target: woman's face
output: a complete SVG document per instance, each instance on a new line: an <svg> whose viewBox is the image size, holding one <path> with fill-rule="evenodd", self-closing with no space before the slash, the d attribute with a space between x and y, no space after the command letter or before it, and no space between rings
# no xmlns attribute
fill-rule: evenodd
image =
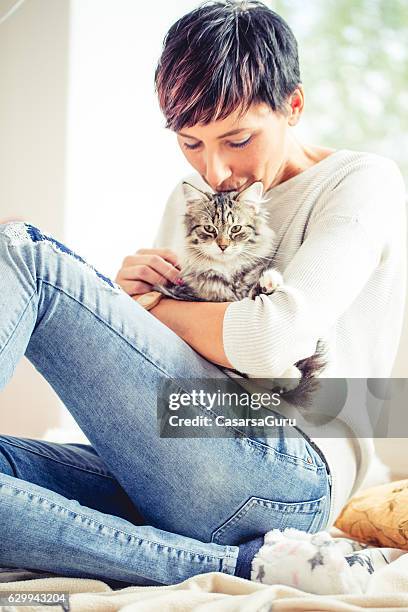
<svg viewBox="0 0 408 612"><path fill-rule="evenodd" d="M225 119L212 122L206 125L197 124L189 128L183 128L177 135L179 145L189 163L211 187L214 191L240 191L256 181L262 181L265 191L285 179L285 173L289 160L288 131L291 118L273 111L268 105L261 103L252 105L244 116L238 119L238 110L231 114Z"/></svg>

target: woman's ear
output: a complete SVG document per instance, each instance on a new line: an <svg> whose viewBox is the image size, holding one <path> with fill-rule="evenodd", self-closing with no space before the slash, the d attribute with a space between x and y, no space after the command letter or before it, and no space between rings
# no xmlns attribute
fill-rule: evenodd
<svg viewBox="0 0 408 612"><path fill-rule="evenodd" d="M304 105L304 93L302 85L299 84L292 94L289 96L287 104L288 104L288 116L287 118L289 126L295 126L298 122L303 111Z"/></svg>

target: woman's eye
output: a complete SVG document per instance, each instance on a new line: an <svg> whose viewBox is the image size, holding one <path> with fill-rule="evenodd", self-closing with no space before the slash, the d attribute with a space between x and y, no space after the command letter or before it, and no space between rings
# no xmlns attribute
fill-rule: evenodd
<svg viewBox="0 0 408 612"><path fill-rule="evenodd" d="M252 139L252 136L250 136L250 137L243 141L239 142L234 142L236 143L231 142L230 145L231 147L236 148L240 148L244 147L249 144L249 143Z"/></svg>
<svg viewBox="0 0 408 612"><path fill-rule="evenodd" d="M250 136L250 137L243 141L239 142L229 142L228 145L232 148L242 148L246 146L251 142L252 138L252 136ZM183 147L188 150L195 150L199 148L201 143L196 143L192 144L184 142Z"/></svg>
<svg viewBox="0 0 408 612"><path fill-rule="evenodd" d="M236 233L240 231L241 231L242 227L241 225L235 225L231 227L231 233Z"/></svg>
<svg viewBox="0 0 408 612"><path fill-rule="evenodd" d="M183 143L184 148L188 149L189 150L194 150L198 148L199 147L199 143L193 144Z"/></svg>

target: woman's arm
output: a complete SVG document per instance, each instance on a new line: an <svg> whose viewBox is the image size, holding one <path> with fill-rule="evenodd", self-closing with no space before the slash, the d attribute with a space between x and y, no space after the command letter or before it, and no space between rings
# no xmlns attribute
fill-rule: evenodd
<svg viewBox="0 0 408 612"><path fill-rule="evenodd" d="M224 313L230 302L186 302L163 297L158 304L150 310L153 315L173 331L188 344L206 359L224 367L233 368L225 354L223 342L223 325Z"/></svg>
<svg viewBox="0 0 408 612"><path fill-rule="evenodd" d="M319 339L330 333L343 315L359 299L354 315L356 328L360 319L363 326L369 318L374 327L371 333L376 334L374 319L378 317L377 333L386 333L387 324L390 334L396 333L393 325L399 326L398 313L401 284L405 282L405 187L397 166L388 160L382 160L352 172L328 194L317 200L313 213L305 225L302 244L282 273L284 282L271 296L261 295L253 300L246 298L238 302L231 302L226 309L223 324L224 350L234 369L254 377L278 377L296 362L313 354ZM390 295L394 287L397 291L394 297ZM388 318L395 312L395 321ZM394 311L389 308L393 302L395 306Z"/></svg>

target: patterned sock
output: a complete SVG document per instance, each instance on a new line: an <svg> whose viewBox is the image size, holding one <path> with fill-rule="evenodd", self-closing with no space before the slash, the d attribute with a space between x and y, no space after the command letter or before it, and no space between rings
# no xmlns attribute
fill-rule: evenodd
<svg viewBox="0 0 408 612"><path fill-rule="evenodd" d="M251 570L252 562L255 556L260 549L264 544L264 537L260 536L252 540L250 540L239 545L239 551L235 571L235 576L236 576L250 580L251 576Z"/></svg>
<svg viewBox="0 0 408 612"><path fill-rule="evenodd" d="M263 546L256 553L251 564L251 580L271 585L278 584L296 587L301 590L320 595L339 594L358 594L365 593L373 573L387 565L393 559L401 555L404 551L388 549L370 548L363 544L347 538L334 538L326 531L311 534L287 527L283 532L275 529L265 534Z"/></svg>

